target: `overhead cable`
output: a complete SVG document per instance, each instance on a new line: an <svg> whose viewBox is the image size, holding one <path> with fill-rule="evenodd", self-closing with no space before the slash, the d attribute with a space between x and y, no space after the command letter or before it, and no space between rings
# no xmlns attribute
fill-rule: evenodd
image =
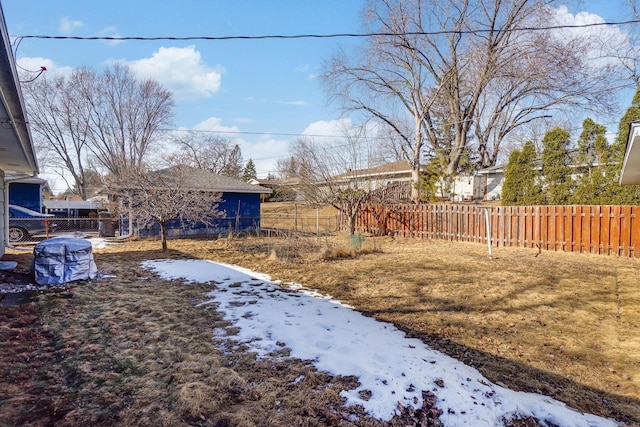
<svg viewBox="0 0 640 427"><path fill-rule="evenodd" d="M617 26L639 24L640 20L627 20L629 21L606 22L579 24L572 25L568 24L533 27L522 27L506 29L497 29L493 28L481 29L459 30L420 31L399 33L387 32L353 33L313 34L281 35L265 35L207 36L187 36L183 37L171 36L146 37L140 36L77 36L61 35L57 36L47 35L29 35L15 36L19 39L43 39L66 40L90 40L113 41L164 41L168 40L175 41L209 40L213 41L236 40L292 39L304 39L345 38L355 38L404 35L409 36L426 36L460 34L476 34L502 32L520 32L541 31L561 29L575 29L605 26Z"/></svg>

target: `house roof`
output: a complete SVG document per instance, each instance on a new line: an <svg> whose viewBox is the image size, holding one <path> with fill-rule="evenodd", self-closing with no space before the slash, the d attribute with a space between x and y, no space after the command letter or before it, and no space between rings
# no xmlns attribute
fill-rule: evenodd
<svg viewBox="0 0 640 427"><path fill-rule="evenodd" d="M621 173L620 176L620 184L624 185L635 184L640 184L640 122L632 122L630 126Z"/></svg>
<svg viewBox="0 0 640 427"><path fill-rule="evenodd" d="M375 167L355 170L351 170L345 173L336 176L335 179L363 178L365 177L384 176L389 176L407 173L411 173L411 164L407 161L399 161L385 164Z"/></svg>
<svg viewBox="0 0 640 427"><path fill-rule="evenodd" d="M505 165L495 165L485 168L481 169L476 172L479 174L485 174L500 173L504 173L505 169Z"/></svg>
<svg viewBox="0 0 640 427"><path fill-rule="evenodd" d="M12 50L1 5L0 6L0 124L0 170L18 173L34 174L39 172L32 141L25 114L25 109Z"/></svg>
<svg viewBox="0 0 640 427"><path fill-rule="evenodd" d="M183 181L182 184L187 189L211 191L216 192L250 193L269 194L273 190L257 185L248 183L238 179L212 173L202 169L192 168L185 166L177 166L156 171L156 173L166 176L173 174L176 168L188 168L188 173L182 173L178 174Z"/></svg>
<svg viewBox="0 0 640 427"><path fill-rule="evenodd" d="M279 187L294 186L299 185L301 181L300 178L283 178L279 179L261 179L249 181L252 183L267 187Z"/></svg>

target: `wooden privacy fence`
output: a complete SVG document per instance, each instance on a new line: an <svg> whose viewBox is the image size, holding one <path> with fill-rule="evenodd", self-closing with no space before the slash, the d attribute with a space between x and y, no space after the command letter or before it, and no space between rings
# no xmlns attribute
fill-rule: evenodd
<svg viewBox="0 0 640 427"><path fill-rule="evenodd" d="M356 231L379 235L391 234L400 236L482 243L487 244L490 235L492 245L498 247L522 247L549 250L640 257L640 206L492 206L447 204L391 205L364 205L356 221Z"/></svg>

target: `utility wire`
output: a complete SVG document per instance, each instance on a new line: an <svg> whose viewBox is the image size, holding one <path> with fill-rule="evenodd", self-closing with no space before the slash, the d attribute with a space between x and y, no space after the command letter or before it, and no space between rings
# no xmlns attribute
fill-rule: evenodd
<svg viewBox="0 0 640 427"><path fill-rule="evenodd" d="M144 37L138 36L117 37L113 36L62 36L40 35L28 35L16 36L17 39L39 39L72 40L134 41L183 41L204 40L213 41L236 40L294 39L354 38L359 38L385 36L426 36L460 34L460 35L469 34L475 35L485 33L545 31L559 29L575 29L605 26L617 26L639 24L640 20L621 21L568 25L556 25L533 27L523 27L500 30L492 28L482 29L457 30L420 31L399 33L387 32L353 33L313 34L282 35L228 36L187 36L183 37L171 36Z"/></svg>

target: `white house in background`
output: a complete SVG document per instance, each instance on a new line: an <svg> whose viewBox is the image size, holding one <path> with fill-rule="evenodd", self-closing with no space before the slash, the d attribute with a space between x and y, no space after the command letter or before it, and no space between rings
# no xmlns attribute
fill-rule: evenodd
<svg viewBox="0 0 640 427"><path fill-rule="evenodd" d="M640 184L640 122L632 122L630 126L620 178L620 184L625 185Z"/></svg>
<svg viewBox="0 0 640 427"><path fill-rule="evenodd" d="M455 202L474 201L483 199L483 178L481 175L473 174L462 174L460 175L456 175L450 182L448 186L445 182L441 183L438 196L444 199L448 199Z"/></svg>
<svg viewBox="0 0 640 427"><path fill-rule="evenodd" d="M12 174L16 179L35 176L38 172L38 166L30 133L25 115L24 103L9 37L3 12L0 5L0 145L0 182L4 183L0 192L0 256L4 255L5 247L9 244L7 235L8 225L8 185L10 181L5 179L5 175Z"/></svg>
<svg viewBox="0 0 640 427"><path fill-rule="evenodd" d="M486 201L497 200L501 199L501 195L505 176L505 165L498 165L485 168L478 171L477 173L482 176L483 186L483 193L482 199Z"/></svg>
<svg viewBox="0 0 640 427"><path fill-rule="evenodd" d="M473 174L463 174L455 176L448 187L443 181L439 196L456 202L485 201L500 200L504 179L504 164L497 166L493 166L479 170Z"/></svg>
<svg viewBox="0 0 640 427"><path fill-rule="evenodd" d="M412 173L411 164L407 161L397 161L370 168L354 170L350 170L332 178L337 182L342 182L352 188L361 188L370 191L377 191L384 192L386 198L391 200L400 201L407 201L411 200L412 179L411 180ZM421 166L421 172L425 167Z"/></svg>
<svg viewBox="0 0 640 427"><path fill-rule="evenodd" d="M411 168L409 162L400 161L366 169L352 170L333 178L347 183L352 187L362 188L366 187L370 192L378 190L385 191L392 195L390 198L397 201L409 201L411 197ZM455 201L499 200L501 196L502 186L504 179L504 166L495 166L478 171L474 174L457 175L449 184L442 182L437 193L438 197ZM424 165L420 169L424 172Z"/></svg>

